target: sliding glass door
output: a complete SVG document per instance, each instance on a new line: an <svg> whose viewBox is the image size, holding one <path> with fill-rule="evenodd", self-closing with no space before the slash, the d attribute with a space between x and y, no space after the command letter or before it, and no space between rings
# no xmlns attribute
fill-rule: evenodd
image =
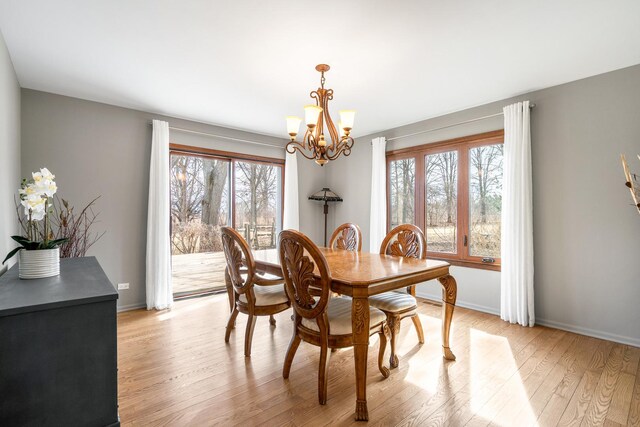
<svg viewBox="0 0 640 427"><path fill-rule="evenodd" d="M232 226L245 237L253 249L275 248L277 234L281 228L283 167L280 160L273 158L273 163L265 161L231 157L227 152L224 156L212 154L210 149L200 153L194 147L193 151L173 150L170 157L171 167L171 237L172 273L174 297L181 298L225 289L224 276L225 263L219 229L224 226Z"/></svg>
<svg viewBox="0 0 640 427"><path fill-rule="evenodd" d="M249 243L253 249L267 249L276 247L276 232L281 229L281 217L282 167L271 164L242 161L234 161L234 195L235 227Z"/></svg>

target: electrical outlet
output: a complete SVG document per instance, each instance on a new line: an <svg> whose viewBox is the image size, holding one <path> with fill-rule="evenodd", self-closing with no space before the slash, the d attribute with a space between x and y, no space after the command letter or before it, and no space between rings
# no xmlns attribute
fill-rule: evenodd
<svg viewBox="0 0 640 427"><path fill-rule="evenodd" d="M129 288L129 283L119 283L118 286L118 290L128 290Z"/></svg>

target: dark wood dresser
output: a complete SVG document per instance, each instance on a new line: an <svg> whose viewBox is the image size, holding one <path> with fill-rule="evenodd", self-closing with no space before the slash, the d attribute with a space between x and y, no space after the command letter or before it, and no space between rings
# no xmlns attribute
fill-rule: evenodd
<svg viewBox="0 0 640 427"><path fill-rule="evenodd" d="M61 259L61 273L58 277L30 280L19 280L17 264L0 278L0 426L118 426L117 387L117 351L116 318L118 293L108 279L95 257Z"/></svg>

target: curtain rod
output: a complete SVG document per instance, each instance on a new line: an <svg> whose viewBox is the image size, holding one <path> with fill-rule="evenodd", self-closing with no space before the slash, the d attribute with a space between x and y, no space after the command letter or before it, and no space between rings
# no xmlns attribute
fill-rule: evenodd
<svg viewBox="0 0 640 427"><path fill-rule="evenodd" d="M472 119L451 124L435 128L433 128L413 133L405 135L398 136L386 139L386 141L391 141L403 138L405 138L425 133L427 133L452 127L483 120L494 117L502 116L505 113L501 112L485 116ZM530 104L529 108L531 109L535 107L535 104Z"/></svg>
<svg viewBox="0 0 640 427"><path fill-rule="evenodd" d="M275 148L285 149L285 147L279 145L256 141L237 138L221 135L203 132L186 129L177 127L169 126L169 129L181 132L195 134L209 137L218 138L234 141L252 144L265 146ZM149 123L152 124L152 122Z"/></svg>

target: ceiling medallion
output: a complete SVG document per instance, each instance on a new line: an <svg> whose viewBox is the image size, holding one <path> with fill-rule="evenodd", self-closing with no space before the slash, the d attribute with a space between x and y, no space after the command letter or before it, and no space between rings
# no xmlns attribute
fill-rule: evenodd
<svg viewBox="0 0 640 427"><path fill-rule="evenodd" d="M322 166L330 160L335 160L343 153L345 157L350 155L355 140L350 136L355 116L355 110L339 110L340 120L338 125L339 134L329 114L328 105L329 101L333 99L333 89L324 89L325 80L324 73L330 70L329 65L320 64L315 67L321 74L321 87L310 93L310 97L316 100L316 105L304 105L306 129L302 142L297 142L296 138L302 119L294 116L286 116L287 130L291 140L286 147L287 152L293 154L297 149L306 159L313 159L318 164ZM324 130L325 126L328 132L328 141L325 137Z"/></svg>

